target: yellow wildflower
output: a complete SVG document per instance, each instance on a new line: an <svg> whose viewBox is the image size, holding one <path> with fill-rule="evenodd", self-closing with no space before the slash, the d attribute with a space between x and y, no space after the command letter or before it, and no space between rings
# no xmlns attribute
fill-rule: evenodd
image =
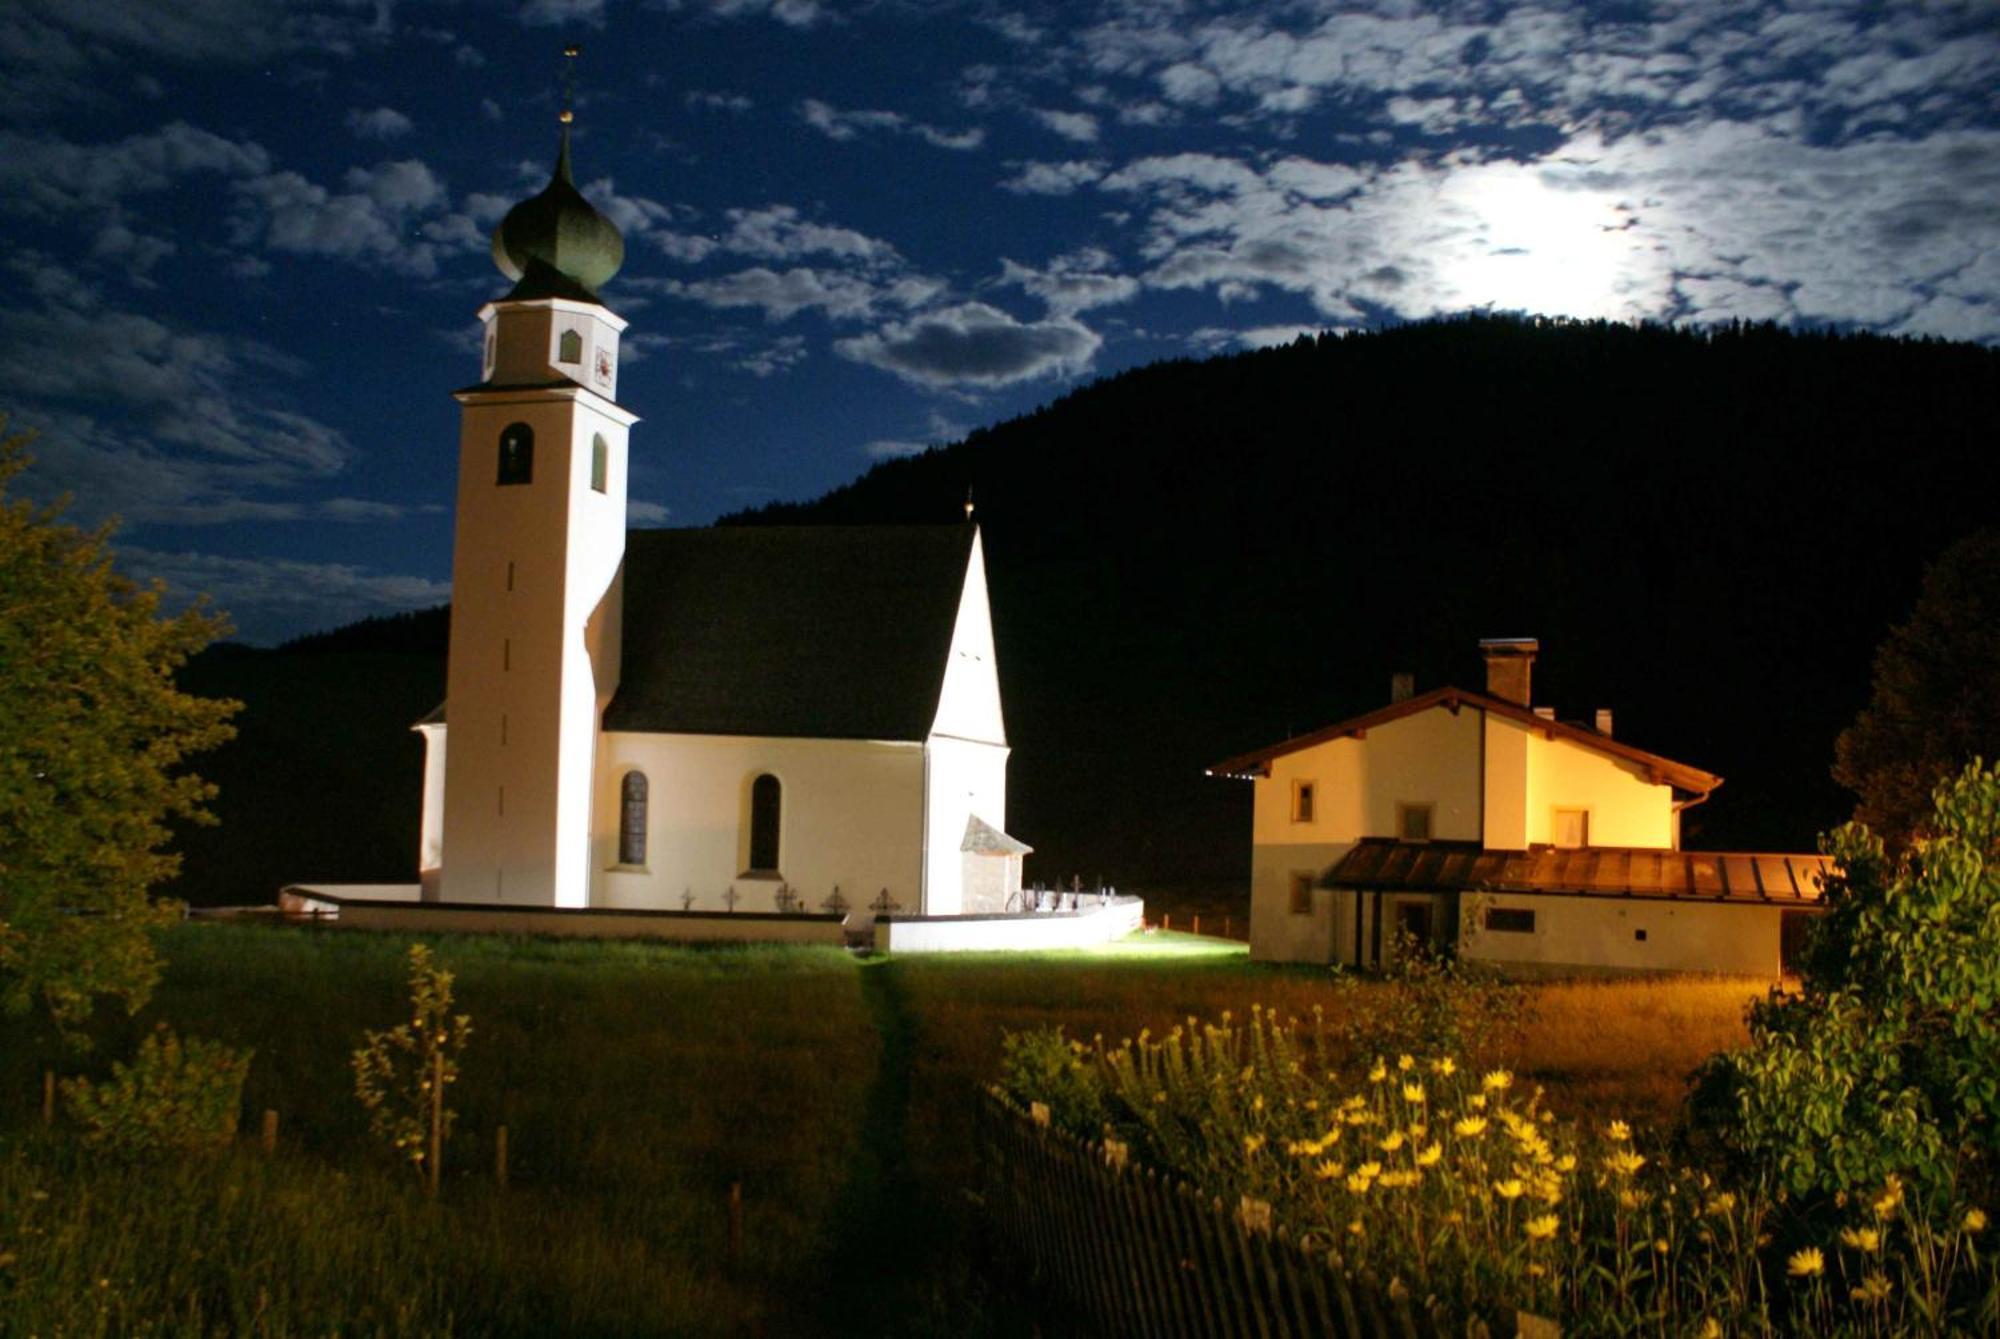
<svg viewBox="0 0 2000 1339"><path fill-rule="evenodd" d="M1348 1230L1350 1234L1358 1237L1364 1235L1365 1230L1362 1220L1358 1217L1351 1220L1348 1225Z"/></svg>
<svg viewBox="0 0 2000 1339"><path fill-rule="evenodd" d="M1108 1137L1104 1143L1104 1155L1107 1164L1115 1170L1122 1169L1128 1165L1129 1157L1129 1143Z"/></svg>
<svg viewBox="0 0 2000 1339"><path fill-rule="evenodd" d="M1494 1183L1493 1189L1502 1199L1511 1201L1520 1197L1525 1191L1524 1183L1519 1178L1508 1178Z"/></svg>
<svg viewBox="0 0 2000 1339"><path fill-rule="evenodd" d="M1602 1159L1603 1166L1615 1174L1625 1176L1635 1173L1646 1164L1646 1158L1628 1149L1622 1149Z"/></svg>
<svg viewBox="0 0 2000 1339"><path fill-rule="evenodd" d="M1454 1059L1448 1056L1431 1061L1431 1067L1434 1073L1448 1077L1456 1072L1456 1064Z"/></svg>
<svg viewBox="0 0 2000 1339"><path fill-rule="evenodd" d="M1872 1207L1878 1217L1891 1217L1903 1201L1904 1192L1902 1181L1897 1175L1891 1174L1885 1180L1884 1193L1874 1201Z"/></svg>
<svg viewBox="0 0 2000 1339"><path fill-rule="evenodd" d="M1706 1317L1697 1339L1723 1339L1724 1332L1719 1322L1712 1317Z"/></svg>
<svg viewBox="0 0 2000 1339"><path fill-rule="evenodd" d="M1362 1175L1358 1172L1347 1177L1345 1182L1346 1188L1351 1194L1362 1195L1367 1193L1373 1183L1373 1178Z"/></svg>
<svg viewBox="0 0 2000 1339"><path fill-rule="evenodd" d="M1456 1122L1453 1127L1454 1133L1462 1138L1475 1139L1483 1135L1488 1127L1488 1121L1483 1117L1465 1117Z"/></svg>
<svg viewBox="0 0 2000 1339"><path fill-rule="evenodd" d="M1263 1146L1266 1141L1265 1136L1261 1134L1244 1135L1243 1142L1245 1156L1256 1154Z"/></svg>
<svg viewBox="0 0 2000 1339"><path fill-rule="evenodd" d="M1253 1113L1261 1113L1265 1105L1265 1098L1260 1094L1253 1098L1252 1107Z"/></svg>
<svg viewBox="0 0 2000 1339"><path fill-rule="evenodd" d="M1557 1172L1566 1175L1574 1171L1577 1165L1578 1161L1574 1154L1565 1154L1555 1160L1554 1167Z"/></svg>
<svg viewBox="0 0 2000 1339"><path fill-rule="evenodd" d="M1553 1214L1546 1214L1529 1219L1524 1225L1524 1230L1530 1241L1541 1241L1551 1239L1556 1233L1559 1223L1557 1216Z"/></svg>
<svg viewBox="0 0 2000 1339"><path fill-rule="evenodd" d="M1045 1128L1051 1124L1051 1111L1047 1104L1037 1101L1030 1103L1030 1114L1032 1122L1037 1126Z"/></svg>
<svg viewBox="0 0 2000 1339"><path fill-rule="evenodd" d="M1803 1278L1820 1276L1824 1270L1824 1259L1821 1251L1815 1247L1806 1247L1789 1256L1787 1262L1788 1273L1793 1277Z"/></svg>
<svg viewBox="0 0 2000 1339"><path fill-rule="evenodd" d="M1851 1289L1851 1295L1854 1300L1866 1303L1879 1303L1887 1298L1893 1286L1889 1279L1879 1271L1871 1271L1864 1278L1861 1284Z"/></svg>
<svg viewBox="0 0 2000 1339"><path fill-rule="evenodd" d="M1414 1068L1416 1062L1414 1057L1409 1054L1404 1054L1398 1057L1397 1066L1398 1070L1406 1072Z"/></svg>
<svg viewBox="0 0 2000 1339"><path fill-rule="evenodd" d="M1345 1171L1344 1163L1332 1160L1323 1160L1315 1167L1315 1176L1322 1181L1335 1179L1341 1177Z"/></svg>
<svg viewBox="0 0 2000 1339"><path fill-rule="evenodd" d="M1975 1207L1968 1209L1962 1218L1962 1229L1968 1234L1976 1234L1980 1232L1987 1226L1988 1220L1987 1216L1983 1210Z"/></svg>
<svg viewBox="0 0 2000 1339"><path fill-rule="evenodd" d="M1607 1130L1607 1137L1613 1142L1628 1142L1631 1138L1631 1131L1629 1126L1624 1120L1613 1120Z"/></svg>
<svg viewBox="0 0 2000 1339"><path fill-rule="evenodd" d="M1705 1212L1719 1216L1726 1216L1736 1208L1737 1198L1733 1192L1724 1191L1719 1193L1709 1200L1705 1207Z"/></svg>
<svg viewBox="0 0 2000 1339"><path fill-rule="evenodd" d="M1858 1229L1844 1227L1839 1234L1843 1244L1864 1254L1873 1254L1880 1250L1882 1242L1880 1232L1871 1226Z"/></svg>
<svg viewBox="0 0 2000 1339"><path fill-rule="evenodd" d="M1387 1065L1379 1058L1370 1069L1367 1076L1368 1082L1372 1084L1379 1084L1387 1078Z"/></svg>
<svg viewBox="0 0 2000 1339"><path fill-rule="evenodd" d="M1488 1091L1504 1091L1512 1085L1514 1078L1510 1071L1503 1069L1488 1071L1482 1078L1482 1088Z"/></svg>
<svg viewBox="0 0 2000 1339"><path fill-rule="evenodd" d="M1379 1176L1382 1170L1382 1164L1378 1161L1369 1161L1361 1164L1357 1169L1358 1174L1369 1179Z"/></svg>
<svg viewBox="0 0 2000 1339"><path fill-rule="evenodd" d="M1416 1157L1416 1165L1427 1168L1433 1166L1441 1160L1443 1150L1442 1145L1432 1144L1420 1150Z"/></svg>
<svg viewBox="0 0 2000 1339"><path fill-rule="evenodd" d="M1471 1108L1477 1110L1484 1110L1487 1105L1487 1095L1483 1093L1473 1094L1467 1098L1467 1105Z"/></svg>
<svg viewBox="0 0 2000 1339"><path fill-rule="evenodd" d="M1401 1095L1406 1102L1419 1105L1425 1102L1425 1089L1421 1084L1407 1083L1401 1087Z"/></svg>
<svg viewBox="0 0 2000 1339"><path fill-rule="evenodd" d="M1405 1136L1401 1130L1394 1130L1377 1142L1382 1151L1392 1153L1400 1149L1406 1141Z"/></svg>

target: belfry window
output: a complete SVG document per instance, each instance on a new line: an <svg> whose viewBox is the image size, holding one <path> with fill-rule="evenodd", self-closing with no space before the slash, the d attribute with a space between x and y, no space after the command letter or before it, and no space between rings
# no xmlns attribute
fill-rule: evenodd
<svg viewBox="0 0 2000 1339"><path fill-rule="evenodd" d="M778 872L780 855L780 826L782 802L782 788L778 778L769 774L761 774L754 780L751 790L749 859L749 873L774 874Z"/></svg>
<svg viewBox="0 0 2000 1339"><path fill-rule="evenodd" d="M578 365L582 360L582 341L580 333L574 329L566 329L560 333L558 348L558 361L565 364Z"/></svg>
<svg viewBox="0 0 2000 1339"><path fill-rule="evenodd" d="M643 867L646 861L648 785L645 775L637 770L626 773L622 782L618 864Z"/></svg>
<svg viewBox="0 0 2000 1339"><path fill-rule="evenodd" d="M608 466L608 445L601 434L594 434L592 441L591 470L591 489L601 493L607 492Z"/></svg>
<svg viewBox="0 0 2000 1339"><path fill-rule="evenodd" d="M533 466L534 436L532 428L522 421L507 426L502 432L499 441L497 483L501 485L525 485L531 483Z"/></svg>

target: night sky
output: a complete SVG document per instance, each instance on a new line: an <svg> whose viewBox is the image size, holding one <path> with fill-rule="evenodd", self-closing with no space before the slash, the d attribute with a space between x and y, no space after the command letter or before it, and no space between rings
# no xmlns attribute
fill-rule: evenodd
<svg viewBox="0 0 2000 1339"><path fill-rule="evenodd" d="M563 43L577 41L577 181L626 232L628 260L603 296L630 323L620 395L635 412L632 523L690 525L769 500L810 498L889 457L1027 410L1090 378L1154 361L1471 308L1700 323L1741 317L2000 342L2000 9L1992 4L1413 4L765 0L529 0L529 4L229 0L17 0L0 6L0 409L42 433L29 492L71 491L77 518L121 515L125 566L213 596L253 642L447 599L457 409L448 392L478 379L477 307L506 291L487 246L501 212L546 181L556 144Z"/></svg>

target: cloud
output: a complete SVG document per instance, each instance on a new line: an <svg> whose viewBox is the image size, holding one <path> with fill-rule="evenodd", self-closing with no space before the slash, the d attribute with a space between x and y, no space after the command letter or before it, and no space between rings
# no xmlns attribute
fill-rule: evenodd
<svg viewBox="0 0 2000 1339"><path fill-rule="evenodd" d="M1000 183L1002 189L1021 194L1068 195L1080 187L1094 183L1104 175L1104 164L1069 160L1061 163L1033 162L1023 164L1015 176Z"/></svg>
<svg viewBox="0 0 2000 1339"><path fill-rule="evenodd" d="M834 319L859 320L873 316L881 304L912 308L932 298L942 286L937 281L911 277L882 280L838 270L793 267L780 272L761 266L710 279L653 281L658 290L720 308L757 308L772 322L783 322L803 311L814 310Z"/></svg>
<svg viewBox="0 0 2000 1339"><path fill-rule="evenodd" d="M887 243L849 229L818 224L803 219L796 207L773 203L759 209L731 209L724 213L730 227L716 242L720 248L735 253L777 260L788 260L819 254L871 263L888 263L897 260L896 250Z"/></svg>
<svg viewBox="0 0 2000 1339"><path fill-rule="evenodd" d="M865 443L861 449L863 454L872 459L881 460L919 455L931 448L929 443L890 439L880 439Z"/></svg>
<svg viewBox="0 0 2000 1339"><path fill-rule="evenodd" d="M843 142L857 140L863 133L882 132L915 136L936 147L956 151L970 151L984 144L985 131L977 126L954 132L912 120L898 112L878 110L841 110L817 99L806 99L799 104L799 114L806 123L833 140Z"/></svg>
<svg viewBox="0 0 2000 1339"><path fill-rule="evenodd" d="M1051 315L1072 316L1092 308L1125 302L1138 295L1143 285L1132 276L1107 272L1117 262L1110 254L1098 249L1088 249L1057 258L1041 271L1003 258L1001 283L1018 286L1044 302Z"/></svg>
<svg viewBox="0 0 2000 1339"><path fill-rule="evenodd" d="M1089 113L1042 109L1034 109L1032 114L1044 127L1065 138L1081 143L1089 143L1097 141L1100 135L1100 125L1097 117Z"/></svg>
<svg viewBox="0 0 2000 1339"><path fill-rule="evenodd" d="M628 498L626 509L628 520L646 525L658 526L667 523L672 514L670 508L661 504L642 500Z"/></svg>
<svg viewBox="0 0 2000 1339"><path fill-rule="evenodd" d="M691 108L739 114L750 110L756 105L751 98L743 94L696 90L689 90L683 97L683 104Z"/></svg>
<svg viewBox="0 0 2000 1339"><path fill-rule="evenodd" d="M191 551L170 551L119 544L116 558L121 569L141 580L162 580L173 595L185 599L203 593L231 619L240 640L269 643L310 630L332 627L370 616L434 606L450 600L450 582L425 576L379 572L357 564L309 562L283 558L227 556Z"/></svg>
<svg viewBox="0 0 2000 1339"><path fill-rule="evenodd" d="M333 497L322 501L316 509L316 515L329 520L356 523L369 523L401 520L415 513L437 514L443 511L442 507L434 504L414 507L408 505L345 497Z"/></svg>
<svg viewBox="0 0 2000 1339"><path fill-rule="evenodd" d="M289 496L343 472L354 451L341 431L290 408L279 387L304 369L262 344L197 330L106 304L93 288L45 257L25 253L9 262L24 304L0 308L0 402L18 410L17 424L38 429L37 463L22 482L36 497L73 492L75 511L86 522L117 513L132 521L197 524L239 519L292 519L302 510Z"/></svg>
<svg viewBox="0 0 2000 1339"><path fill-rule="evenodd" d="M818 0L662 0L662 7L669 10L696 9L716 18L727 20L758 18L767 18L791 27L807 29L827 17L826 7Z"/></svg>
<svg viewBox="0 0 2000 1339"><path fill-rule="evenodd" d="M410 133L414 127L412 120L400 111L384 106L369 110L357 109L350 110L346 118L347 127L356 136L364 139L391 140Z"/></svg>
<svg viewBox="0 0 2000 1339"><path fill-rule="evenodd" d="M525 26L542 26L559 27L579 25L600 28L604 25L606 0L526 0L518 12L518 19Z"/></svg>
<svg viewBox="0 0 2000 1339"><path fill-rule="evenodd" d="M969 302L886 325L880 331L836 342L836 351L849 359L886 370L916 384L933 387L997 387L1048 375L1073 375L1085 368L1101 343L1101 337L1072 319L1060 318L1024 323L987 304Z"/></svg>
<svg viewBox="0 0 2000 1339"><path fill-rule="evenodd" d="M50 214L102 209L133 195L164 191L184 177L200 173L240 178L270 171L269 155L254 143L226 139L183 122L106 144L82 145L49 136L0 131L0 207L10 211Z"/></svg>
<svg viewBox="0 0 2000 1339"><path fill-rule="evenodd" d="M292 171L271 173L237 183L238 207L232 219L232 235L239 245L259 244L280 252L331 257L424 277L437 273L440 245L452 250L465 243L447 225L436 238L412 241L413 219L444 207L448 198L442 181L420 160L405 160L349 170L339 192L317 184Z"/></svg>

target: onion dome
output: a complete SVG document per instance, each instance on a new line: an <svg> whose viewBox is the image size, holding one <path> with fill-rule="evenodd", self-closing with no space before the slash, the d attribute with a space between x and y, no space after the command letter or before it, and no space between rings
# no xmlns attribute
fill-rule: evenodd
<svg viewBox="0 0 2000 1339"><path fill-rule="evenodd" d="M571 171L569 117L565 112L558 158L552 179L539 194L510 208L495 232L491 250L497 266L509 279L519 281L511 297L574 296L561 290L581 288L589 300L596 301L596 290L619 270L624 256L624 243L619 230L587 201L574 184Z"/></svg>

